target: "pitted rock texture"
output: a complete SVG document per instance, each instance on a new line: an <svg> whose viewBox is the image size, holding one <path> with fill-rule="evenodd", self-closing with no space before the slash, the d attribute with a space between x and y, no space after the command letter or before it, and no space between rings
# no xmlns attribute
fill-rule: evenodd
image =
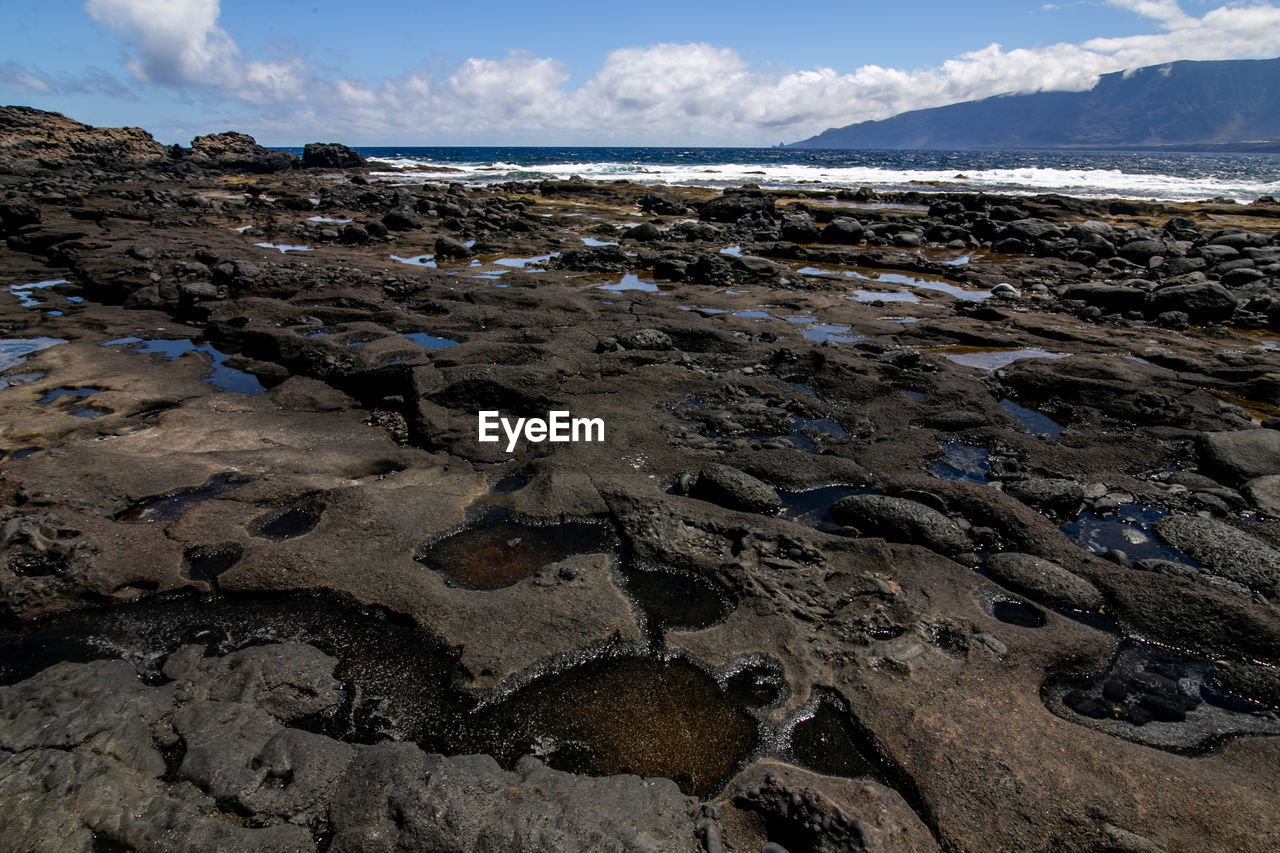
<svg viewBox="0 0 1280 853"><path fill-rule="evenodd" d="M99 131L38 111L2 110L0 168L0 344L0 616L0 837L17 849L259 849L834 850L1276 850L1280 741L1272 735L1280 643L1269 453L1280 407L1277 205L1179 204L932 192L659 188L573 179L472 187L426 171L381 178L359 164L306 168L237 134L158 154L135 132ZM473 528L496 563L526 550L492 520L503 516L521 530L584 522L608 531L599 543L528 566L493 588L467 588L414 556L447 532ZM605 423L604 441L479 441L478 411L532 420L558 410ZM1057 697L1055 685L1109 671L1120 650L1140 641L1174 660L1142 675L1143 698ZM597 767L587 734L614 734L622 765L651 756L635 733L662 729L664 779L568 774L552 767ZM1142 718L1149 705L1175 718L1168 681L1181 699L1243 724L1181 755L1176 720ZM524 713L475 755L441 696ZM234 614L249 599L268 609L320 595L342 596L345 615L279 616L262 632ZM661 621L660 604L688 606L711 590L715 618ZM984 463L956 480L938 458L957 446ZM178 600L188 609L178 626L153 617Z"/></svg>

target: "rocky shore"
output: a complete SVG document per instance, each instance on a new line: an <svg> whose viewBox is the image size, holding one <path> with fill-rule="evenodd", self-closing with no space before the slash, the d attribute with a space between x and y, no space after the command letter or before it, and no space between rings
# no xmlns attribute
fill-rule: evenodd
<svg viewBox="0 0 1280 853"><path fill-rule="evenodd" d="M10 850L501 851L1275 851L1280 842L1280 203L1163 205L939 192L705 190L576 180L469 187L429 173L381 174L341 144L315 144L299 159L229 132L166 148L138 129L96 129L47 112L0 108L0 603L0 837ZM478 412L532 420L556 411L603 422L603 441L478 441Z"/></svg>

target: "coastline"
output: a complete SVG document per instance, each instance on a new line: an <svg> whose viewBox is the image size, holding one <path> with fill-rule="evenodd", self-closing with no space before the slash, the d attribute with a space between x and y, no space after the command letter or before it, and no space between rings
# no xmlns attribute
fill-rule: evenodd
<svg viewBox="0 0 1280 853"><path fill-rule="evenodd" d="M1222 197L1240 205L1280 194L1280 157L1270 154L1177 153L1150 151L1029 150L1011 151L889 151L702 148L483 148L368 147L357 149L379 168L377 176L408 182L431 181L443 175L470 185L579 178L600 182L628 181L648 185L699 186L724 190L750 183L769 190L806 191L812 198L874 186L879 192L949 191L1017 196L1056 194L1068 197L1187 203ZM302 149L279 149L298 154Z"/></svg>
<svg viewBox="0 0 1280 853"><path fill-rule="evenodd" d="M25 850L101 845L319 849L746 850L773 841L795 850L1275 849L1280 753L1280 549L1280 206L933 192L725 189L566 179L479 184L386 182L342 145L314 151L310 168L228 133L175 153L138 132L92 129L28 115L30 139L75 140L35 152L1 135L5 367L0 395L5 667L0 668L0 834ZM602 421L602 442L478 441L479 412L543 419L559 410Z"/></svg>

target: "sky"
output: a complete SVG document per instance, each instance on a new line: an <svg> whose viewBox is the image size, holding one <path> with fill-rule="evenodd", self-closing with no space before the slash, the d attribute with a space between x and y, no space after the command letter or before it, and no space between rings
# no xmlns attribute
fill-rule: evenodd
<svg viewBox="0 0 1280 853"><path fill-rule="evenodd" d="M598 145L765 146L800 140L828 128L997 94L1091 88L1101 74L1178 61L1280 57L1280 0L1062 0L1056 3L815 0L792 4L779 0L528 3L500 0L472 3L392 0L359 4L303 0L0 0L0 102L57 111L92 125L146 127L160 142L188 144L195 135L236 129L271 147L335 140L352 145Z"/></svg>

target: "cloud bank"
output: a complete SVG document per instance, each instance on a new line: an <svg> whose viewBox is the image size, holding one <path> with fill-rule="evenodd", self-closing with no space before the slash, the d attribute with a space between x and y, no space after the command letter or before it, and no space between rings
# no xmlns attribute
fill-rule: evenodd
<svg viewBox="0 0 1280 853"><path fill-rule="evenodd" d="M758 144L807 136L830 127L999 94L1089 89L1101 74L1184 59L1207 60L1280 55L1280 7L1265 3L1223 5L1194 18L1174 0L1106 0L1149 21L1156 33L1007 50L997 43L956 57L935 68L910 72L868 64L845 74L829 68L776 71L754 70L737 51L704 43L654 45L614 49L591 78L576 88L568 88L569 70L556 59L515 52L503 58L472 58L451 69L420 68L375 84L323 73L299 60L266 61L244 56L234 39L219 24L219 0L85 0L86 13L122 38L127 52L126 66L136 84L194 89L225 101L255 133L273 138L338 137L357 142L395 141L439 144L488 142L512 144L585 143ZM0 79L39 93L71 85L13 68L0 68Z"/></svg>

